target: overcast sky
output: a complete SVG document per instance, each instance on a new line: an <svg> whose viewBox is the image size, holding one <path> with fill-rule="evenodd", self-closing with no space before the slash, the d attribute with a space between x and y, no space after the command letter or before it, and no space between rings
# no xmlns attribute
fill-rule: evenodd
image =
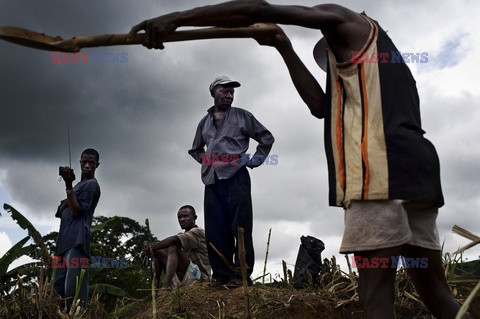
<svg viewBox="0 0 480 319"><path fill-rule="evenodd" d="M58 165L68 165L67 126L70 130L73 168L79 173L78 159L82 150L90 146L99 150L101 164L96 174L103 192L95 215L131 217L142 224L148 217L155 236L162 238L180 231L176 218L177 209L183 204L193 204L199 215L198 225L203 227L203 185L200 179L200 165L188 155L197 125L213 102L207 87L216 76L226 75L243 84L236 91L233 105L251 111L276 137L271 153L278 156L278 165L264 165L251 171L254 218L254 238L257 261L253 276L262 273L268 229L272 228L268 268L273 274L280 273L282 259L293 267L302 235L310 235L321 239L327 245L322 257L336 256L343 264L344 257L338 253L343 227L343 209L328 206L326 162L323 143L323 121L312 117L295 90L280 56L274 49L260 46L252 39L215 40L167 43L164 51L148 50L141 46L122 46L81 50L91 54L110 53L128 57L126 63L52 63L52 52L29 49L0 40L0 202L12 205L25 215L44 234L58 230L60 220L53 217L59 201L65 197L64 183L58 181ZM379 22L402 52L428 53L428 63L408 64L416 79L421 101L422 123L427 138L435 144L440 157L443 188L446 204L440 211L438 227L447 252L451 252L468 243L466 239L451 233L454 223L479 235L480 185L479 163L480 109L478 83L480 47L480 36L477 22L480 3L472 0L448 1L337 1L358 12L364 11ZM18 26L64 38L105 33L125 33L142 20L173 11L188 9L198 5L200 1L145 1L104 0L100 1L0 1L0 24ZM314 64L312 48L322 35L319 31L295 27L284 27L298 53L325 89L325 74ZM0 255L27 234L2 210L0 221ZM293 3L309 6L320 4L316 1L271 1L277 4ZM479 245L465 254L468 259L479 258L480 249ZM254 152L257 144L253 140L249 151ZM203 5L221 1L202 1Z"/></svg>

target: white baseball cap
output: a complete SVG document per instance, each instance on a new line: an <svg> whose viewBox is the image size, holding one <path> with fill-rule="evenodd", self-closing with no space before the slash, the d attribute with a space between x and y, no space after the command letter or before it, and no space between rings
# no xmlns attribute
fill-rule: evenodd
<svg viewBox="0 0 480 319"><path fill-rule="evenodd" d="M219 76L210 84L209 88L210 92L218 85L227 85L233 87L240 87L241 85L239 82L231 80L229 77L225 76Z"/></svg>

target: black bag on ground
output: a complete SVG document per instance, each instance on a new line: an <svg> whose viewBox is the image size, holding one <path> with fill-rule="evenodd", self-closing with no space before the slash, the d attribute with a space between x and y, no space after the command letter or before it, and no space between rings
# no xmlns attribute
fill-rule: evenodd
<svg viewBox="0 0 480 319"><path fill-rule="evenodd" d="M324 243L320 240L311 236L300 236L301 243L295 265L293 280L293 286L298 289L307 287L315 284L321 269L322 264L321 257L321 253L325 247Z"/></svg>

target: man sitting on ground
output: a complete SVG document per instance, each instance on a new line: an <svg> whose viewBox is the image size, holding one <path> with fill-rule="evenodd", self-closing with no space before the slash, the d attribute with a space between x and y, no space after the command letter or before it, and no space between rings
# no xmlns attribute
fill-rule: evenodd
<svg viewBox="0 0 480 319"><path fill-rule="evenodd" d="M155 260L155 270L158 287L162 269L165 273L162 288L173 288L190 285L200 281L210 281L211 268L209 263L204 230L195 224L197 217L195 210L191 205L184 205L179 210L177 215L180 226L186 232L174 235L152 244L152 249ZM145 265L151 255L150 248L148 244L144 246L141 257Z"/></svg>

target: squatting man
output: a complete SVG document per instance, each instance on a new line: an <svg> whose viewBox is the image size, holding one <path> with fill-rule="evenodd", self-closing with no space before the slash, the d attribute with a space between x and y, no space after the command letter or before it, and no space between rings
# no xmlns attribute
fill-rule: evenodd
<svg viewBox="0 0 480 319"><path fill-rule="evenodd" d="M186 231L166 238L151 245L145 245L141 254L144 265L146 265L151 254L150 249L152 249L155 260L155 274L157 281L157 287L160 286L160 281L162 270L165 275L161 287L167 289L190 285L198 282L210 280L211 268L209 262L205 240L205 234L204 230L196 225L197 216L194 208L189 205L184 205L178 211L177 216L180 227Z"/></svg>

